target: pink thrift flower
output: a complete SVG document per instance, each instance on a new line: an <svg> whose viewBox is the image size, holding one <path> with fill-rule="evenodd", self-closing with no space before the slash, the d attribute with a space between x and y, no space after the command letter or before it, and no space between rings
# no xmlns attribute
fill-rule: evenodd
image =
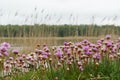
<svg viewBox="0 0 120 80"><path fill-rule="evenodd" d="M42 59L43 58L45 59L49 57L46 55L42 55Z"/></svg>
<svg viewBox="0 0 120 80"><path fill-rule="evenodd" d="M113 46L112 42L108 42L107 45L107 47L112 47Z"/></svg>
<svg viewBox="0 0 120 80"><path fill-rule="evenodd" d="M82 66L79 67L80 71L83 71L84 70Z"/></svg>
<svg viewBox="0 0 120 80"><path fill-rule="evenodd" d="M83 54L90 55L93 53L88 51Z"/></svg>
<svg viewBox="0 0 120 80"><path fill-rule="evenodd" d="M1 46L0 49L1 52L6 52L8 50L5 46Z"/></svg>
<svg viewBox="0 0 120 80"><path fill-rule="evenodd" d="M19 50L13 50L12 53L17 54L19 53Z"/></svg>
<svg viewBox="0 0 120 80"><path fill-rule="evenodd" d="M66 42L64 42L64 45L67 46L69 44Z"/></svg>
<svg viewBox="0 0 120 80"><path fill-rule="evenodd" d="M62 57L62 53L63 54L61 50L59 49L61 48L57 48L57 50L55 54L57 55L55 56Z"/></svg>
<svg viewBox="0 0 120 80"><path fill-rule="evenodd" d="M8 49L11 47L9 43L5 42L4 42L0 45L6 47Z"/></svg>
<svg viewBox="0 0 120 80"><path fill-rule="evenodd" d="M98 61L101 57L100 53L97 53L93 55L94 60L95 59L98 59Z"/></svg>
<svg viewBox="0 0 120 80"><path fill-rule="evenodd" d="M3 55L5 56L9 56L8 52L4 52Z"/></svg>
<svg viewBox="0 0 120 80"><path fill-rule="evenodd" d="M81 41L84 43L88 43L89 41L85 39L86 40Z"/></svg>
<svg viewBox="0 0 120 80"><path fill-rule="evenodd" d="M13 60L13 57L9 57L9 60Z"/></svg>
<svg viewBox="0 0 120 80"><path fill-rule="evenodd" d="M111 37L111 35L106 35L106 39L110 39Z"/></svg>
<svg viewBox="0 0 120 80"><path fill-rule="evenodd" d="M84 46L83 49L86 53L89 49L89 46Z"/></svg>
<svg viewBox="0 0 120 80"><path fill-rule="evenodd" d="M102 44L102 42L103 41L99 40L96 42Z"/></svg>
<svg viewBox="0 0 120 80"><path fill-rule="evenodd" d="M96 48L91 49L95 52L97 52L99 50Z"/></svg>
<svg viewBox="0 0 120 80"><path fill-rule="evenodd" d="M67 47L64 47L63 49L66 53L68 49L67 48Z"/></svg>
<svg viewBox="0 0 120 80"><path fill-rule="evenodd" d="M71 54L72 53L71 49L68 49L67 52L67 54Z"/></svg>

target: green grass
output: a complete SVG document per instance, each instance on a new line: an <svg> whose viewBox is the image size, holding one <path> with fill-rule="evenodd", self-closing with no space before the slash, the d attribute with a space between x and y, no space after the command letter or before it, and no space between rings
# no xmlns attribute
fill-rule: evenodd
<svg viewBox="0 0 120 80"><path fill-rule="evenodd" d="M65 69L63 67L63 66L57 69L56 68L52 68L44 69L44 70L41 68L34 70L33 70L29 72L23 73L19 73L9 76L4 79L1 80L55 80L55 79L57 76L59 80L119 80L120 78L120 69L119 67L120 63L119 59L114 62L110 62L112 61L106 59L106 60L98 65L97 69L95 68L95 64L88 64L84 66L84 70L82 71L79 70L76 64L75 66L71 65L69 68L69 70L66 69L67 67L67 65L64 65Z"/></svg>

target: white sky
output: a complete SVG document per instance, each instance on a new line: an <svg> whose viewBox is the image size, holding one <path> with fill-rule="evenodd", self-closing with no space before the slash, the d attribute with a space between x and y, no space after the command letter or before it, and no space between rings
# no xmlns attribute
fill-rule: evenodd
<svg viewBox="0 0 120 80"><path fill-rule="evenodd" d="M46 24L89 24L93 23L98 24L113 24L120 25L120 0L0 0L0 24L32 24L36 23L41 24L45 23ZM34 17L37 15L37 18ZM35 8L37 8L36 10L35 12ZM91 17L94 16L94 18ZM15 15L16 13L16 17Z"/></svg>

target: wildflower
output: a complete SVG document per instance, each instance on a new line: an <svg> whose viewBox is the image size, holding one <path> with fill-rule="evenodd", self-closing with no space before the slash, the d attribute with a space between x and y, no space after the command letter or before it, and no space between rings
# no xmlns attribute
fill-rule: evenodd
<svg viewBox="0 0 120 80"><path fill-rule="evenodd" d="M67 50L67 47L64 47L63 50L65 52L67 52L68 48Z"/></svg>
<svg viewBox="0 0 120 80"><path fill-rule="evenodd" d="M114 53L116 53L116 49L113 48L111 52Z"/></svg>
<svg viewBox="0 0 120 80"><path fill-rule="evenodd" d="M48 58L48 56L46 55L42 55L43 60L44 59Z"/></svg>
<svg viewBox="0 0 120 80"><path fill-rule="evenodd" d="M64 45L67 46L69 44L66 42L64 42Z"/></svg>
<svg viewBox="0 0 120 80"><path fill-rule="evenodd" d="M43 55L48 55L47 52L43 51L44 50L39 50L39 52Z"/></svg>
<svg viewBox="0 0 120 80"><path fill-rule="evenodd" d="M84 43L88 43L89 41L85 39L86 40L81 41Z"/></svg>
<svg viewBox="0 0 120 80"><path fill-rule="evenodd" d="M80 62L78 62L78 66L82 66L82 63Z"/></svg>
<svg viewBox="0 0 120 80"><path fill-rule="evenodd" d="M102 44L102 42L103 41L99 40L96 42Z"/></svg>
<svg viewBox="0 0 120 80"><path fill-rule="evenodd" d="M9 60L13 60L13 57L9 57Z"/></svg>
<svg viewBox="0 0 120 80"><path fill-rule="evenodd" d="M9 43L5 42L4 42L0 45L7 48L8 49L10 49L11 45Z"/></svg>
<svg viewBox="0 0 120 80"><path fill-rule="evenodd" d="M11 52L15 54L15 55L19 53L19 50L14 50Z"/></svg>
<svg viewBox="0 0 120 80"><path fill-rule="evenodd" d="M88 51L83 54L87 55L91 55L93 53L89 51Z"/></svg>
<svg viewBox="0 0 120 80"><path fill-rule="evenodd" d="M107 42L107 47L112 47L113 46L112 42Z"/></svg>
<svg viewBox="0 0 120 80"><path fill-rule="evenodd" d="M83 49L86 53L89 49L89 46L84 46Z"/></svg>
<svg viewBox="0 0 120 80"><path fill-rule="evenodd" d="M25 53L24 55L23 53L22 56L25 60L26 56Z"/></svg>
<svg viewBox="0 0 120 80"><path fill-rule="evenodd" d="M93 43L89 44L89 47L95 47L95 44L91 44Z"/></svg>
<svg viewBox="0 0 120 80"><path fill-rule="evenodd" d="M95 59L98 59L98 61L101 57L100 53L97 53L93 55L94 60Z"/></svg>
<svg viewBox="0 0 120 80"><path fill-rule="evenodd" d="M80 48L82 48L82 44L79 42L75 44Z"/></svg>
<svg viewBox="0 0 120 80"><path fill-rule="evenodd" d="M57 57L61 58L63 53L62 52L60 48L57 48L56 52L55 53Z"/></svg>
<svg viewBox="0 0 120 80"><path fill-rule="evenodd" d="M49 48L46 46L42 49L46 52L49 52Z"/></svg>
<svg viewBox="0 0 120 80"><path fill-rule="evenodd" d="M8 50L5 46L1 46L0 48L0 52L6 52Z"/></svg>
<svg viewBox="0 0 120 80"><path fill-rule="evenodd" d="M5 56L9 56L8 52L4 52L3 55Z"/></svg>
<svg viewBox="0 0 120 80"><path fill-rule="evenodd" d="M69 55L72 53L71 49L68 49L67 52L68 56Z"/></svg>
<svg viewBox="0 0 120 80"><path fill-rule="evenodd" d="M35 49L35 53L39 53L39 50L37 49Z"/></svg>
<svg viewBox="0 0 120 80"><path fill-rule="evenodd" d="M80 71L83 71L84 70L82 66L79 67Z"/></svg>
<svg viewBox="0 0 120 80"><path fill-rule="evenodd" d="M120 49L120 42L118 45L117 43L117 48Z"/></svg>
<svg viewBox="0 0 120 80"><path fill-rule="evenodd" d="M97 52L99 50L96 48L91 49L95 52Z"/></svg>
<svg viewBox="0 0 120 80"><path fill-rule="evenodd" d="M111 37L111 35L106 35L106 39L109 40Z"/></svg>

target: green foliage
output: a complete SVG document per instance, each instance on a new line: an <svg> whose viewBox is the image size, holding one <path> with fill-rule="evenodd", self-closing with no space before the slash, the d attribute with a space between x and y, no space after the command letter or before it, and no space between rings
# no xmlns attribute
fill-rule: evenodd
<svg viewBox="0 0 120 80"><path fill-rule="evenodd" d="M102 64L101 62L96 70L95 65L96 64L90 63L84 66L84 70L82 71L79 70L76 63L74 66L70 66L68 71L67 68L66 70L67 65L64 65L65 68L63 68L63 66L57 69L53 69L53 68L42 70L44 69L40 68L35 70L29 71L31 72L21 73L17 73L11 76L5 78L4 80L55 80L55 78L58 78L58 80L119 80L120 78L120 69L118 65L120 65L120 61L119 59L114 62L115 61L111 62L110 60L105 59Z"/></svg>
<svg viewBox="0 0 120 80"><path fill-rule="evenodd" d="M73 36L98 36L102 35L111 34L120 35L120 31L119 33L120 27L112 25L96 26L98 25L33 25L35 26L29 25L21 25L23 26L15 25L5 25L7 26L0 25L0 37L54 37L52 36L58 37Z"/></svg>

